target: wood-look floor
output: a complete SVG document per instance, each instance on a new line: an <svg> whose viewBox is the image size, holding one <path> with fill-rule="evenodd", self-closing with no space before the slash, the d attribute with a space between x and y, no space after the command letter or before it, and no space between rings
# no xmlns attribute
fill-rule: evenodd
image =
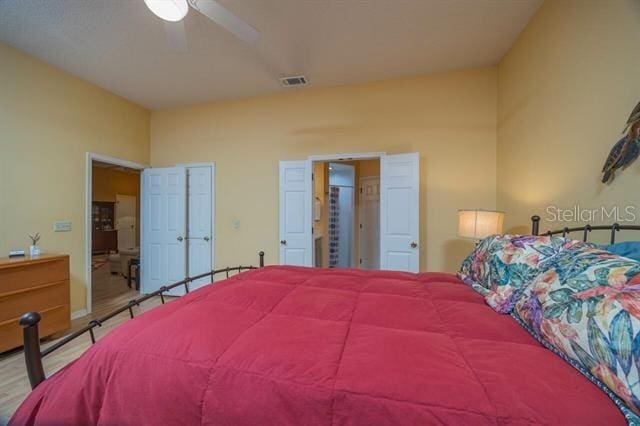
<svg viewBox="0 0 640 426"><path fill-rule="evenodd" d="M99 317L125 304L139 295L137 291L128 288L125 279L119 275L111 275L108 263L93 272L92 279L92 299L93 313L72 321L71 330L76 330L85 325L92 319ZM24 357L21 349L0 355L0 425L6 424L13 413L30 391L30 387L24 364ZM49 376L81 355L91 344L89 335L87 334L71 342L44 358L45 373ZM96 338L99 339L112 329L130 318L127 311L108 321L103 326L96 329ZM160 298L152 298L134 309L136 313L146 311L160 304ZM42 343L44 348L56 341Z"/></svg>

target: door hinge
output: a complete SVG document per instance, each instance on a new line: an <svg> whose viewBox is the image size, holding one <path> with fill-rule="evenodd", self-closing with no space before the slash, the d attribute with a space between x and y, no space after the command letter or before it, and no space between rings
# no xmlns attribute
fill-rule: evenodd
<svg viewBox="0 0 640 426"><path fill-rule="evenodd" d="M361 223L359 226L360 229L363 229L363 225Z"/></svg>
<svg viewBox="0 0 640 426"><path fill-rule="evenodd" d="M314 181L315 177L315 175L312 171L312 181Z"/></svg>
<svg viewBox="0 0 640 426"><path fill-rule="evenodd" d="M362 260L360 257L359 262L360 266L362 264Z"/></svg>
<svg viewBox="0 0 640 426"><path fill-rule="evenodd" d="M360 187L360 193L363 193L363 187Z"/></svg>

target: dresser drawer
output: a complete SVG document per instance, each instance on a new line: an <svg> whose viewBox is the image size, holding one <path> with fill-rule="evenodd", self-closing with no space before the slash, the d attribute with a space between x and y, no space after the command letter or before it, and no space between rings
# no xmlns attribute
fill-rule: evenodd
<svg viewBox="0 0 640 426"><path fill-rule="evenodd" d="M17 290L0 294L0 322L13 318L19 317L27 311L35 311L40 312L52 306L57 306L69 304L69 281L64 281L42 284L30 288Z"/></svg>
<svg viewBox="0 0 640 426"><path fill-rule="evenodd" d="M40 338L68 329L70 321L70 314L69 305L62 305L60 306L54 306L40 312L42 319L39 325ZM19 317L0 321L0 352L19 347L23 345L23 331L19 324Z"/></svg>
<svg viewBox="0 0 640 426"><path fill-rule="evenodd" d="M43 318L39 326L40 336L44 337L66 331L70 326L70 290L69 255L44 254L36 257L12 258L0 258L0 352L22 346L22 329L19 324L19 319L25 312L38 311Z"/></svg>
<svg viewBox="0 0 640 426"><path fill-rule="evenodd" d="M61 257L52 259L44 259L40 261L33 261L27 264L6 265L0 269L0 297L4 294L27 288L49 283L69 280L69 261L68 257Z"/></svg>

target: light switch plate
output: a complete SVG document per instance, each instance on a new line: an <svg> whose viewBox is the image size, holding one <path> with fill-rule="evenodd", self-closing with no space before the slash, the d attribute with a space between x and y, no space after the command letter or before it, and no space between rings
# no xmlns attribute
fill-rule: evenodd
<svg viewBox="0 0 640 426"><path fill-rule="evenodd" d="M71 221L55 221L53 225L53 231L56 232L66 232L71 231L72 227L72 225Z"/></svg>

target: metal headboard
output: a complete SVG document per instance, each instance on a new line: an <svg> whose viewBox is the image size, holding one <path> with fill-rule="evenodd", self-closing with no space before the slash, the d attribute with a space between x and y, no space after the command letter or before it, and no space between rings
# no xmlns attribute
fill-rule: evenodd
<svg viewBox="0 0 640 426"><path fill-rule="evenodd" d="M589 234L593 231L598 230L605 230L610 232L610 243L615 244L616 233L623 230L631 230L640 231L640 226L636 225L621 225L618 223L614 223L610 225L591 225L587 224L580 227L565 227L561 229L549 231L546 232L542 235L556 235L560 234L564 237L573 232L582 232L582 241L587 242ZM532 235L540 235L539 228L541 218L537 215L533 215L531 218L532 224Z"/></svg>

